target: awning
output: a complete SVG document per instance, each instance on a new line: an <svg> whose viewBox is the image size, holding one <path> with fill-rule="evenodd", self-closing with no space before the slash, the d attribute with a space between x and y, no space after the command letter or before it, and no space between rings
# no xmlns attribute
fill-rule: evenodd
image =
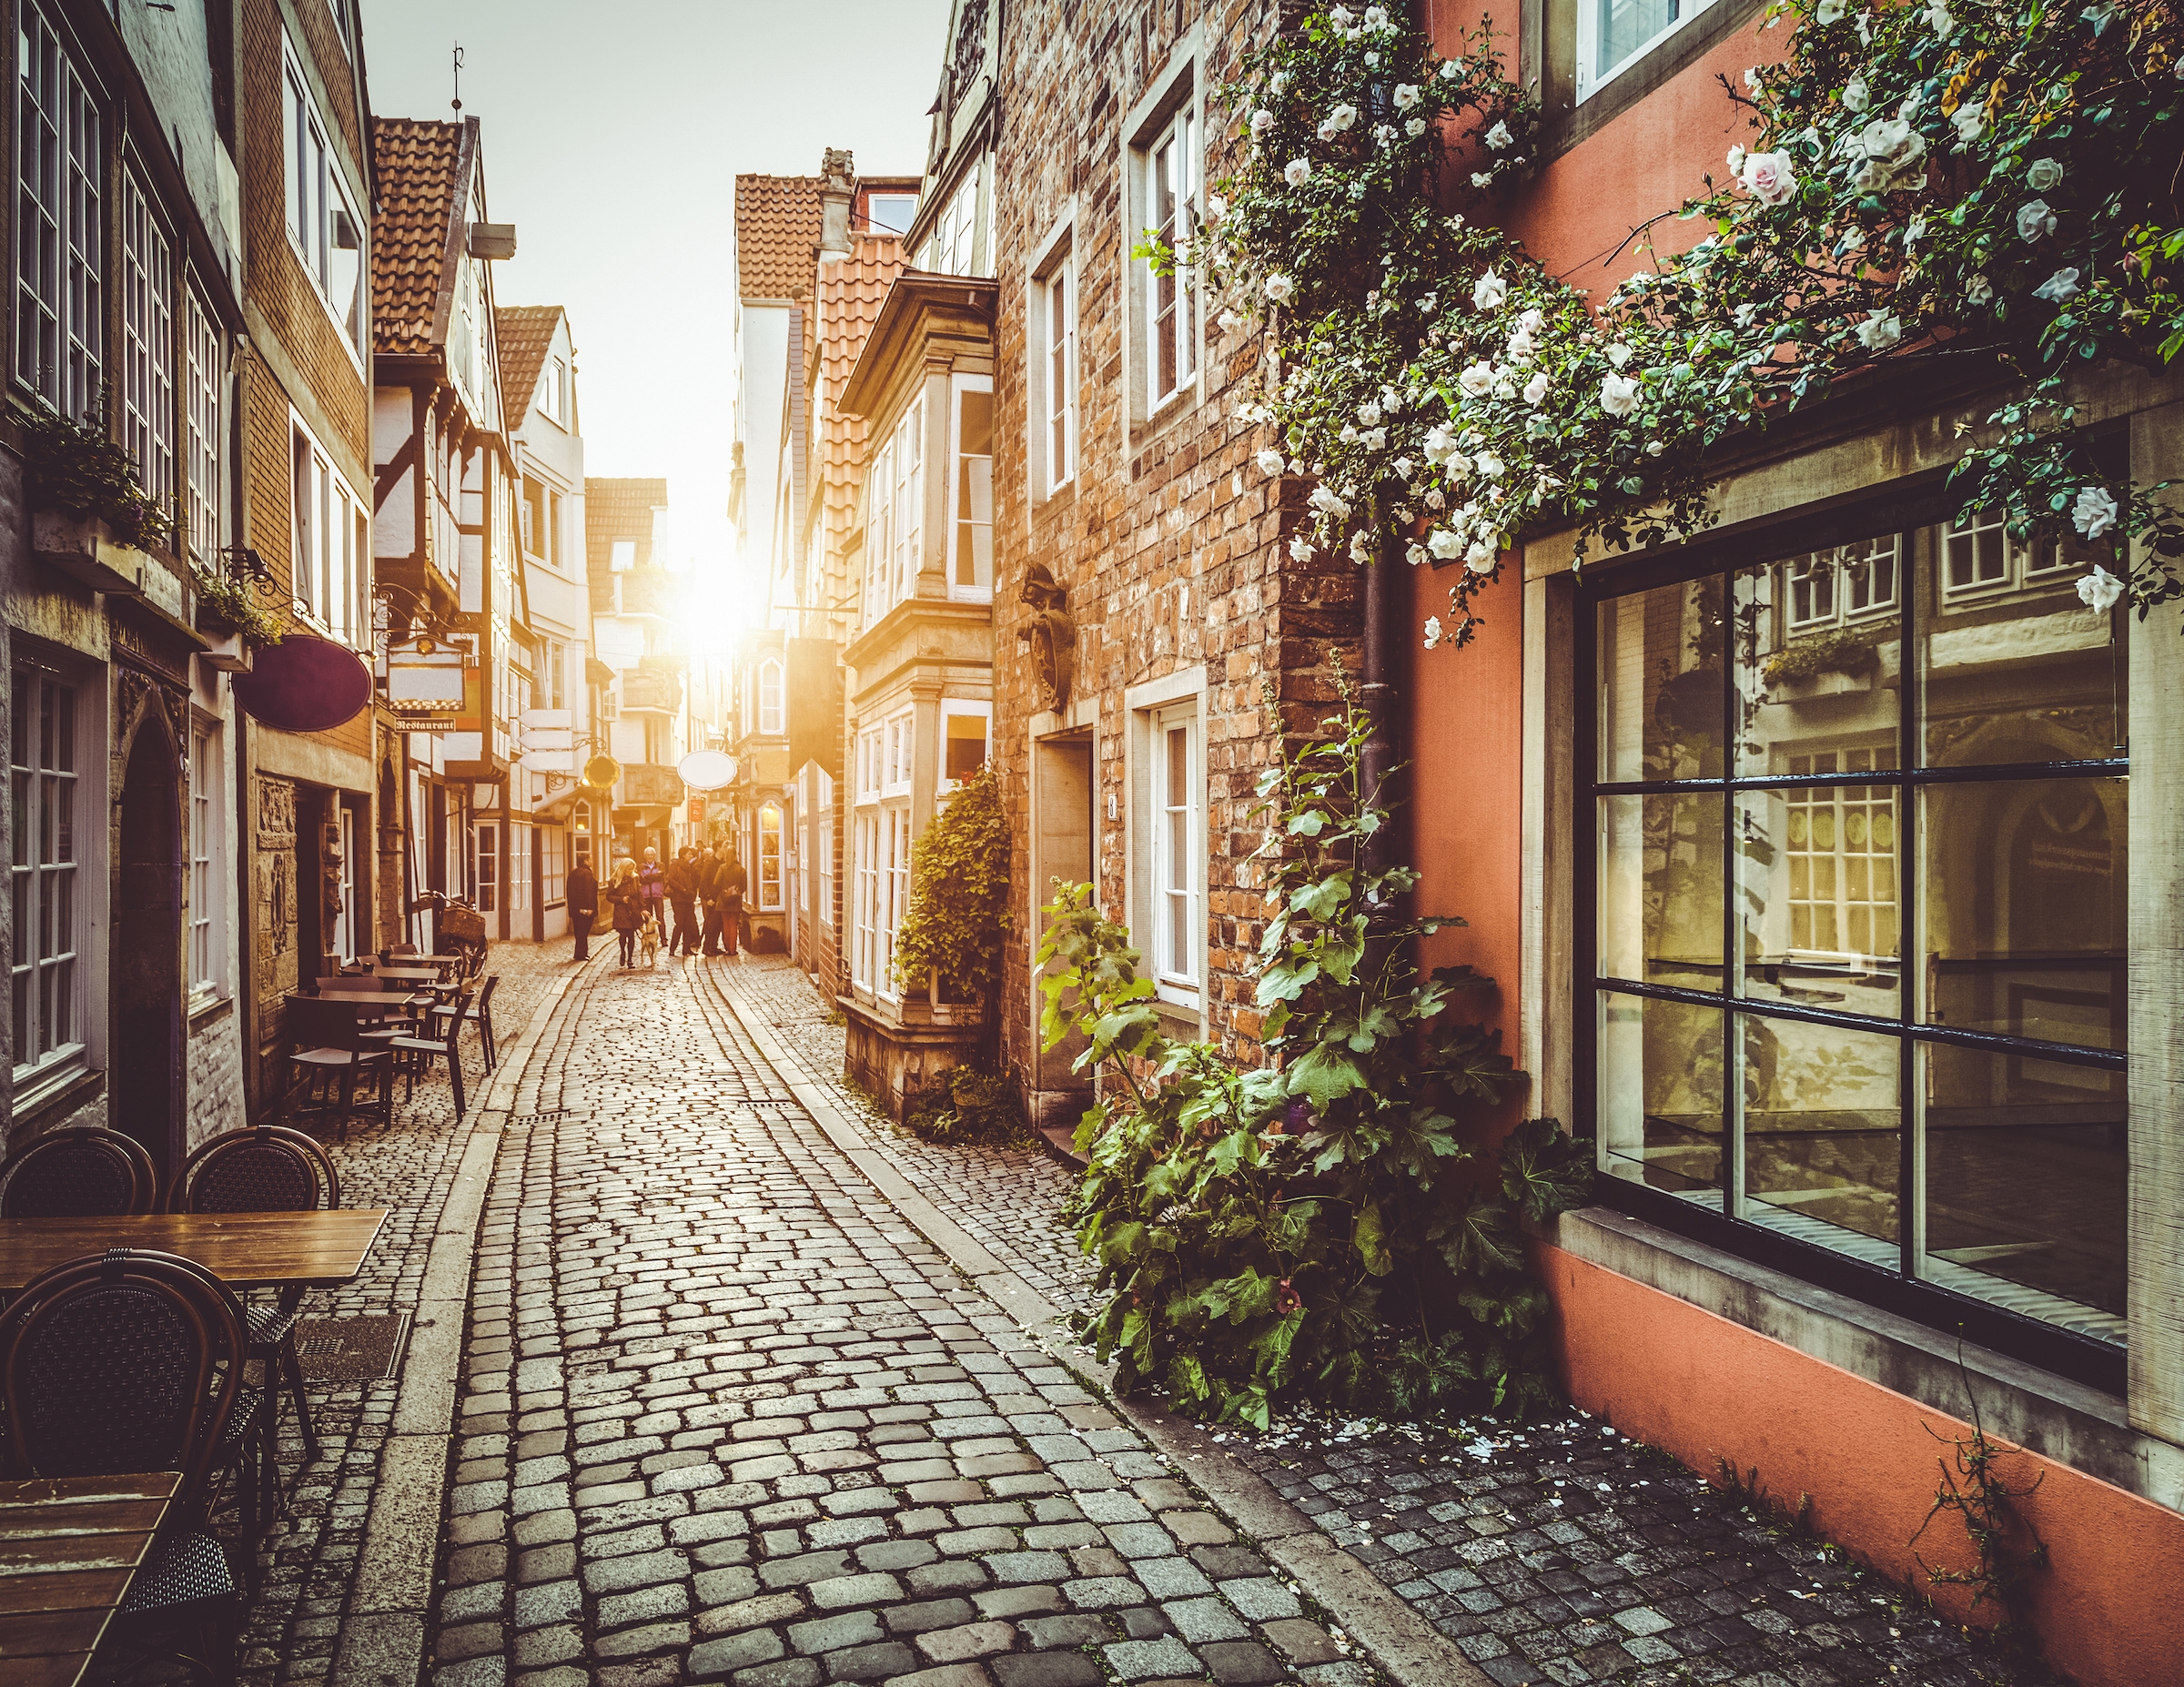
<svg viewBox="0 0 2184 1687"><path fill-rule="evenodd" d="M548 824L566 823L577 802L583 798L584 787L573 785L533 806L530 815L534 823Z"/></svg>

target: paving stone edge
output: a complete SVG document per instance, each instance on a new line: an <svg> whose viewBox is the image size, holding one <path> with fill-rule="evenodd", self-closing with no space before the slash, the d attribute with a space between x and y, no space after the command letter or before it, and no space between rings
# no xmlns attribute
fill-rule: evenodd
<svg viewBox="0 0 2184 1687"><path fill-rule="evenodd" d="M1245 1467L1193 1422L1114 1393L1114 1367L1097 1363L1077 1349L1065 1333L1064 1313L946 1217L874 1149L784 1044L716 985L713 994L840 1151L962 1273L1005 1308L1062 1364L1104 1397L1243 1535L1253 1541L1380 1668L1403 1687L1494 1687L1491 1677L1263 1479Z"/></svg>
<svg viewBox="0 0 2184 1687"><path fill-rule="evenodd" d="M503 1131L523 1070L552 1022L561 1016L582 972L571 971L550 985L522 1032L499 1051L495 1070L469 1114L460 1162L435 1227L392 1420L366 1520L357 1580L345 1611L329 1687L412 1687L424 1677L426 1646L477 1237Z"/></svg>

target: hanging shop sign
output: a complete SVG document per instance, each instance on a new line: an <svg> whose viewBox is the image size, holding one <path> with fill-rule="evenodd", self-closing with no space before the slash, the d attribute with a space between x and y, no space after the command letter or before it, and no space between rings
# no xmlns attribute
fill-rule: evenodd
<svg viewBox="0 0 2184 1687"><path fill-rule="evenodd" d="M231 676L235 700L252 718L278 730L301 733L324 732L346 723L367 707L372 692L372 673L353 652L322 638L291 632L278 643L259 649L251 672Z"/></svg>

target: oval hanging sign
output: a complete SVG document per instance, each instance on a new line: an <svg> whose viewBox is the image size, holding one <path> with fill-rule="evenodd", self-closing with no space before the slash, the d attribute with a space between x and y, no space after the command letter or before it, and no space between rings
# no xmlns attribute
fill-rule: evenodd
<svg viewBox="0 0 2184 1687"><path fill-rule="evenodd" d="M697 750L684 756L677 765L678 775L685 785L694 792L708 793L726 788L735 779L736 763L733 756L718 750Z"/></svg>
<svg viewBox="0 0 2184 1687"><path fill-rule="evenodd" d="M258 650L251 671L231 676L236 702L253 718L278 730L299 733L322 732L348 722L369 705L372 689L371 672L354 652L326 639L291 632L277 644Z"/></svg>

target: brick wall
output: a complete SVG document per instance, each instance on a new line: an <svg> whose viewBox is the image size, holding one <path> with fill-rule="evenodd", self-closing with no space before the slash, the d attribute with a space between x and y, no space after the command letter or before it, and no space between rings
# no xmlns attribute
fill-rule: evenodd
<svg viewBox="0 0 2184 1687"><path fill-rule="evenodd" d="M995 751L1014 824L1013 873L1019 930L1037 930L1026 825L1035 694L1018 594L1028 561L1043 561L1066 590L1078 634L1074 696L1094 704L1095 857L1100 897L1111 914L1127 908L1127 688L1204 664L1209 919L1207 1034L1233 1055L1250 1058L1259 1025L1243 970L1259 934L1259 898L1242 865L1263 834L1250 821L1257 772L1271 759L1274 739L1259 691L1272 678L1289 732L1312 730L1333 694L1328 651L1355 639L1359 581L1349 563L1299 567L1285 554L1299 490L1266 480L1248 460L1258 441L1227 419L1258 348L1206 328L1203 398L1153 436L1128 429L1124 310L1131 245L1121 166L1125 116L1198 31L1202 90L1231 75L1243 42L1273 14L1273 0L1150 0L1098 9L1058 0L1023 0L1005 17L1001 86L1007 91L997 154L999 317L996 327L995 502L997 541ZM1079 460L1075 494L1034 503L1027 477L1026 379L1029 261L1075 197L1072 237L1079 298ZM1024 945L1011 945L1004 989L1006 1056L1021 1072L1031 1058L1029 966ZM1209 99L1208 181L1225 175L1227 139Z"/></svg>
<svg viewBox="0 0 2184 1687"><path fill-rule="evenodd" d="M242 1083L242 1056L236 1017L232 1009L211 1015L188 1035L186 1059L187 1108L184 1147L190 1152L215 1135L245 1125Z"/></svg>

